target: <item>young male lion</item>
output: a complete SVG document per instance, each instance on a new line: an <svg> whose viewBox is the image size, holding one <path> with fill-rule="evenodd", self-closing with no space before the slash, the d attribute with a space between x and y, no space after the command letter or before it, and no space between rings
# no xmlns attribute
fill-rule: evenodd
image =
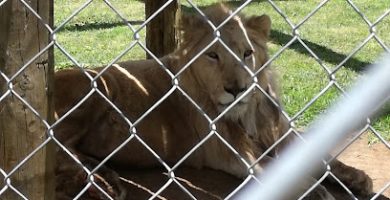
<svg viewBox="0 0 390 200"><path fill-rule="evenodd" d="M243 179L253 173L260 173L262 169L262 161L255 163L256 159L287 131L288 124L280 114L279 108L273 104L269 97L277 102L272 74L268 66L259 71L260 67L268 61L267 44L270 32L270 19L267 15L248 17L234 16L225 23L231 12L226 6L219 4L203 10L208 19L198 16L183 16L182 41L179 50L158 60L128 61L115 64L107 68L96 68L86 71L87 76L77 69L62 70L56 73L55 82L55 110L60 121L56 127L54 135L85 165L94 167L120 146L122 147L107 161L112 165L124 167L133 167L145 168L161 165L156 156L170 166L177 164L195 167L207 167L225 172ZM371 193L371 181L364 173L345 166L336 161L338 166L344 167L348 173L358 176L358 182L348 176L341 176L343 181L352 189L362 194ZM306 198L319 199L335 199L320 185ZM300 187L300 194L293 194L290 199L295 199L316 181L311 178ZM146 143L157 155L151 154L145 145ZM234 150L227 147L225 143L229 143ZM123 193L115 198L124 198ZM101 169L109 170L102 165ZM198 144L199 148L192 152ZM190 152L189 157L184 157ZM271 154L276 157L277 153ZM222 23L221 27L215 30Z"/></svg>

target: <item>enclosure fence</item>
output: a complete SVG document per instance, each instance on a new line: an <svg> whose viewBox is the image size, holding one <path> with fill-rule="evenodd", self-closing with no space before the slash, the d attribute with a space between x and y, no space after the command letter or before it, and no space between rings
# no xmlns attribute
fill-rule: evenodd
<svg viewBox="0 0 390 200"><path fill-rule="evenodd" d="M249 190L242 192L239 199L284 199L283 193L272 188L277 188L281 191L294 191L292 185L299 184L300 179L305 176L306 171L313 170L314 166L308 165L306 163L315 163L319 156L324 157L333 149L338 145L338 142L343 140L345 136L352 132L360 125L361 121L365 121L370 116L389 98L390 88L389 70L390 64L390 57L385 58L387 59L374 69L371 69L367 80L358 82L352 90L348 92L348 96L341 99L336 105L332 107L330 112L325 116L320 117L312 126L308 134L309 136L303 146L301 142L296 142L292 145L281 156L281 160L273 164L273 167L269 167L269 171L264 173L262 182L264 186L259 189L256 184L252 184ZM379 193L372 198L379 197ZM362 102L360 99L367 99Z"/></svg>
<svg viewBox="0 0 390 200"><path fill-rule="evenodd" d="M87 72L82 63L78 62L66 48L56 40L56 35L70 21L91 4L95 0L88 0L56 27L51 27L50 22L41 17L36 7L32 8L30 0L1 0L0 8L11 2L19 2L25 10L39 22L50 35L50 42L40 49L38 53L23 62L16 71L10 74L4 71L1 65L0 72L2 80L2 90L0 94L0 107L3 113L3 104L11 97L20 103L38 119L39 123L43 124L45 139L22 159L15 163L10 170L6 170L4 166L0 166L0 200L6 192L12 192L22 199L32 199L15 186L12 176L39 152L46 147L49 143L53 143L61 149L88 174L87 179L88 183L73 199L79 199L92 185L109 199L114 199L106 191L97 184L93 175L130 141L135 140L144 146L166 170L169 180L149 198L154 199L172 184L177 184L191 199L197 199L175 176L175 171L187 158L212 137L216 137L235 154L239 155L236 149L223 138L216 128L216 123L234 106L252 90L259 90L273 102L275 106L279 106L255 80L256 75L266 68L294 43L300 43L319 64L329 77L328 84L299 111L292 116L282 110L282 114L288 119L290 126L288 132L257 159L257 163L275 147L282 142L286 135L294 134L300 137L299 129L293 123L332 87L337 89L342 93L346 92L336 79L335 74L342 68L344 64L356 54L370 41L375 41L383 48L384 52L390 52L389 48L376 32L376 28L390 13L390 7L374 21L370 21L354 2L353 0L345 0L366 24L370 34L355 47L336 67L331 69L306 43L300 36L299 29L305 23L331 0L322 1L305 17L297 24L293 23L288 16L278 6L273 0L267 2L280 14L291 28L292 38L269 59L259 70L254 72L243 63L242 67L255 79L242 96L236 100L215 118L210 118L197 102L180 87L180 75L190 67L192 63L210 48L213 44L220 43L238 62L242 63L240 56L236 55L222 39L219 34L215 34L215 38L183 67L177 74L174 74L146 47L139 32L152 20L174 1L170 0L166 1L161 7L138 26L134 26L109 0L102 0L112 12L116 14L129 29L134 37L127 47L102 70L95 77ZM128 139L116 148L94 168L90 170L65 146L57 139L53 130L67 117L93 95L100 95L131 127ZM139 118L134 121L130 121L117 106L98 89L97 82L102 75L127 53L137 46L141 47L152 59L156 61L172 80L172 86L168 92ZM90 80L91 86L90 91L71 109L57 120L52 122L23 96L16 88L15 81L30 68L39 61L40 57L48 52L52 48L57 48ZM209 123L210 130L206 137L202 138L185 156L172 166L166 163L137 133L136 126L152 112L175 91L179 92L193 104ZM230 16L217 26L211 22L197 5L195 1L187 0L186 2L209 24L211 29L216 33L232 18L253 1L249 0L245 1L232 12ZM390 151L390 145L372 125L369 118L366 125L335 156L340 154L360 136L368 131L372 132ZM315 188L327 176L333 177L353 199L358 199L331 171L327 171L311 189ZM247 177L244 182L228 195L225 199L230 199L240 191L251 180L258 180L252 173ZM246 165L249 171L256 163L248 163L242 157L240 160ZM376 193L381 194L390 187L390 181ZM372 199L378 198L375 195Z"/></svg>

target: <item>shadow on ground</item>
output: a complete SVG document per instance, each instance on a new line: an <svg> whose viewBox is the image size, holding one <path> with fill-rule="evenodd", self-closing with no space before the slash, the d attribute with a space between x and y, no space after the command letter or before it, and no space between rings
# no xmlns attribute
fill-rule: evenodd
<svg viewBox="0 0 390 200"><path fill-rule="evenodd" d="M223 172L209 169L202 169L182 168L175 171L175 177L187 190L193 194L196 199L221 200L228 196L235 188L241 184L243 180L234 177ZM148 199L163 186L168 182L168 176L158 169L150 169L148 170L143 170L121 171L120 173L123 178L121 183L124 185L128 192L126 200L135 199ZM186 192L175 183L173 182L154 199L167 200L174 200L178 199L182 200L191 199ZM353 199L342 189L338 186L331 185L325 182L324 185L334 196L338 200L348 200ZM97 200L96 195L91 195L90 191L89 189L81 199L84 200ZM376 200L390 200L386 197L382 195ZM69 200L71 198L78 193L74 194L71 194ZM359 200L364 200L364 198L359 198ZM65 186L69 188L73 186ZM79 188L79 191L83 188Z"/></svg>

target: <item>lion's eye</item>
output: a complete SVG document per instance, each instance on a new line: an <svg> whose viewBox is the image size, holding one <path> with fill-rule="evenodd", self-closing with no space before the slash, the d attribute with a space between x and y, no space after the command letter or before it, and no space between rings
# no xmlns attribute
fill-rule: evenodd
<svg viewBox="0 0 390 200"><path fill-rule="evenodd" d="M210 58L214 60L219 60L219 57L217 53L213 52L209 52L205 54Z"/></svg>
<svg viewBox="0 0 390 200"><path fill-rule="evenodd" d="M253 50L246 50L244 53L244 59L247 59L248 58L253 54Z"/></svg>

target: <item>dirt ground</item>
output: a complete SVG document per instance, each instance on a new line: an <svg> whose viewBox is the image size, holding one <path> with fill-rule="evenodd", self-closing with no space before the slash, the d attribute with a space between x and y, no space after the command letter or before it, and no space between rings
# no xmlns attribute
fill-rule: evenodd
<svg viewBox="0 0 390 200"><path fill-rule="evenodd" d="M390 184L390 149L380 142L368 146L367 136L359 138L341 154L338 158L346 164L365 171L373 180L375 192L379 192L388 184ZM198 199L212 200L223 199L239 185L243 181L223 172L209 169L196 169L180 167L175 171L175 176L180 183ZM161 169L150 169L146 170L132 170L118 171L123 178L121 182L128 192L126 200L148 199L165 184L169 179L166 174L163 174ZM57 186L57 190L67 194L65 198L56 198L59 200L65 200L72 199L85 185L85 183L81 183L73 171L66 170L58 176L63 183ZM179 200L191 199L177 184L172 183L156 198L161 200L172 199L181 199ZM343 191L333 185L323 185L333 194L337 200L348 200L352 198ZM81 199L86 200L98 200L103 199L97 190L89 189ZM377 200L390 200L390 188L387 188ZM67 159L62 159L63 163Z"/></svg>
<svg viewBox="0 0 390 200"><path fill-rule="evenodd" d="M359 138L341 154L338 158L345 163L356 168L364 170L373 180L374 186L374 191L378 192L388 184L390 184L390 149L386 147L383 143L379 142L368 146L368 140L367 136L363 136ZM388 197L390 197L390 187L385 190L383 194Z"/></svg>
<svg viewBox="0 0 390 200"><path fill-rule="evenodd" d="M390 150L383 143L378 142L369 146L367 136L364 136L354 141L338 158L346 164L365 171L373 180L375 192L379 192L388 184L390 184ZM242 182L233 177L217 171L204 169L200 170L188 169L179 169L175 176L181 177L180 182L194 194L197 199L223 199L227 195L237 186ZM155 174L147 177L139 175L136 171L135 173L127 173L125 177L131 177L133 181L127 182L132 199L142 199L150 197L152 191L156 191L168 180L166 176L162 176L161 172L155 172ZM177 186L173 184L157 198L160 199L186 199L189 197ZM342 200L350 199L350 197L337 188L337 189L330 188L337 199ZM386 199L390 197L390 188L387 188L378 199ZM157 176L161 177L156 179Z"/></svg>

